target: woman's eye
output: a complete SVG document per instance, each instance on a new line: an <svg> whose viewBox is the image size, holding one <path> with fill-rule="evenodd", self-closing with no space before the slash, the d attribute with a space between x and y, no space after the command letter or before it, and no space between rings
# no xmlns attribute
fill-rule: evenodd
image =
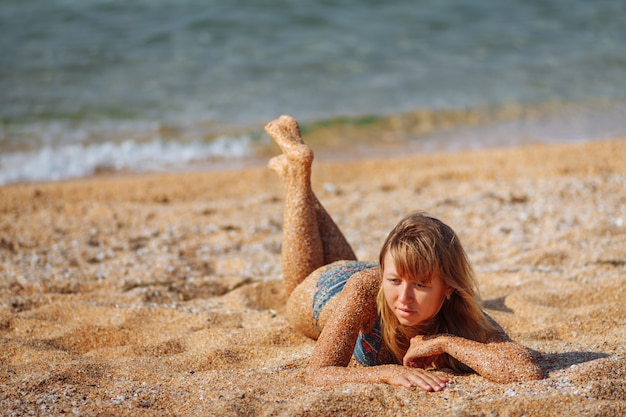
<svg viewBox="0 0 626 417"><path fill-rule="evenodd" d="M413 286L417 288L422 288L426 286L422 283L420 282L416 282L412 284L414 285Z"/></svg>

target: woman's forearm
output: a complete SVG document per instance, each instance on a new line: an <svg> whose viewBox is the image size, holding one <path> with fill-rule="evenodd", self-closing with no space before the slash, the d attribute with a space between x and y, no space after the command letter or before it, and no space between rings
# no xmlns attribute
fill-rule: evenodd
<svg viewBox="0 0 626 417"><path fill-rule="evenodd" d="M359 367L326 366L319 368L307 367L305 377L307 384L322 386L335 385L352 382L359 383L386 383L386 370L387 366Z"/></svg>
<svg viewBox="0 0 626 417"><path fill-rule="evenodd" d="M452 357L468 366L480 375L495 382L506 383L511 382L542 379L543 373L527 349L517 343L508 341L482 343L454 336L446 336L445 351Z"/></svg>

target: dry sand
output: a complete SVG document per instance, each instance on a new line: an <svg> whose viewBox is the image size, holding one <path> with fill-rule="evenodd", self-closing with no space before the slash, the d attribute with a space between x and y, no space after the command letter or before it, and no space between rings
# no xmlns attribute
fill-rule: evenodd
<svg viewBox="0 0 626 417"><path fill-rule="evenodd" d="M290 328L284 313L285 298L281 286L280 256L283 191L277 176L265 169L189 174L88 179L58 183L0 187L0 415L17 415L267 415L625 415L626 409L626 139L584 144L541 146L337 164L317 164L314 168L314 188L362 259L374 259L388 230L406 213L420 209L446 221L458 232L476 268L486 308L516 340L534 350L547 379L525 383L495 384L475 375L453 376L453 383L441 393L427 393L389 386L352 384L323 388L304 385L303 370L315 344Z"/></svg>

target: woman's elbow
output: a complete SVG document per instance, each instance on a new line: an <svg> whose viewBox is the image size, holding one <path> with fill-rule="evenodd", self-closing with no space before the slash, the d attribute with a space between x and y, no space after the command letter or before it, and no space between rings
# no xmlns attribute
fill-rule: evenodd
<svg viewBox="0 0 626 417"><path fill-rule="evenodd" d="M536 357L529 349L520 345L516 345L517 355L518 360L513 362L516 364L516 376L517 382L522 382L536 380L540 380L545 377L542 370L537 364Z"/></svg>
<svg viewBox="0 0 626 417"><path fill-rule="evenodd" d="M525 351L526 352L520 352L518 361L514 361L510 363L510 367L506 370L508 371L501 374L502 380L497 382L507 383L518 382L524 382L536 380L540 380L544 378L543 372L529 352Z"/></svg>
<svg viewBox="0 0 626 417"><path fill-rule="evenodd" d="M519 374L518 378L518 382L523 382L544 379L544 375L543 371L539 368L537 364L533 362L533 363L528 365L525 370Z"/></svg>
<svg viewBox="0 0 626 417"><path fill-rule="evenodd" d="M520 357L519 366L517 367L518 373L518 382L523 382L535 380L540 380L545 378L544 373L538 365L535 358L532 353L528 350L524 348L523 352L520 353Z"/></svg>
<svg viewBox="0 0 626 417"><path fill-rule="evenodd" d="M502 354L498 360L498 365L488 368L483 369L484 372L478 372L491 381L499 383L507 383L524 382L543 379L544 375L541 369L538 365L533 355L526 349L519 345L511 343L512 344L505 345L501 351Z"/></svg>

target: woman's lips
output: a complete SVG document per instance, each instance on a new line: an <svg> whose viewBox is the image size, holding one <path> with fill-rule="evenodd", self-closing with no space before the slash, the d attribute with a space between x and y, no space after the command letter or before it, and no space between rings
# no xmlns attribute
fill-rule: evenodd
<svg viewBox="0 0 626 417"><path fill-rule="evenodd" d="M398 314L405 317L408 317L413 315L417 312L415 311L410 309L398 307L396 310L400 313Z"/></svg>

